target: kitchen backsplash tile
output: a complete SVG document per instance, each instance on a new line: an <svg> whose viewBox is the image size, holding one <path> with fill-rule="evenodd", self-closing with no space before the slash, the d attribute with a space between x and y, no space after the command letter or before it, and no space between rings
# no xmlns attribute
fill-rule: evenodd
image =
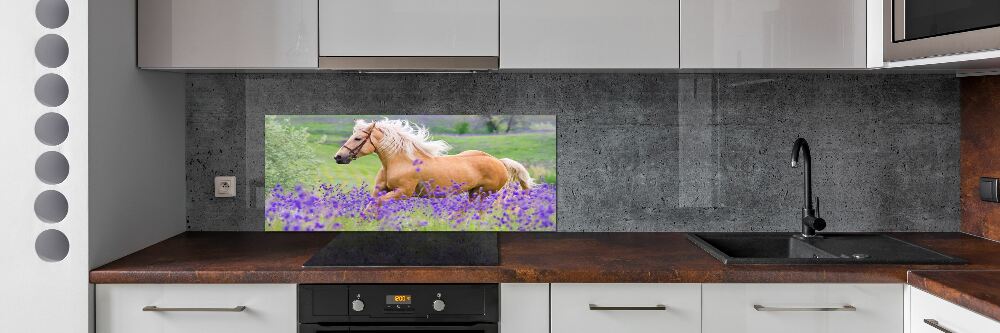
<svg viewBox="0 0 1000 333"><path fill-rule="evenodd" d="M663 73L563 74L492 73L482 74L324 74L189 74L187 78L187 149L188 227L192 230L263 230L263 115L267 114L553 114L558 116L559 231L797 231L801 204L801 170L790 168L791 144L799 135L808 139L813 149L815 194L821 197L822 216L829 222L828 231L958 231L959 222L959 80L949 75L825 74L667 74ZM237 175L237 198L213 198L212 179L219 175Z"/></svg>

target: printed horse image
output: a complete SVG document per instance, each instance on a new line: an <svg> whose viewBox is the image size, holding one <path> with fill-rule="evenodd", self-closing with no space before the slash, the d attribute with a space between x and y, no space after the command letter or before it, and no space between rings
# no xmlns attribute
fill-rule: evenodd
<svg viewBox="0 0 1000 333"><path fill-rule="evenodd" d="M523 164L507 158L497 158L479 150L469 150L453 155L445 155L451 146L441 140L431 141L427 129L404 120L383 119L376 122L356 121L352 134L333 157L338 164L348 164L355 159L371 154L377 155L381 162L381 167L375 179L373 195L381 195L376 199L379 204L395 199L414 197L428 197L441 195L439 190L469 192L469 200L501 190L509 183L518 183L523 190L533 187L534 183Z"/></svg>

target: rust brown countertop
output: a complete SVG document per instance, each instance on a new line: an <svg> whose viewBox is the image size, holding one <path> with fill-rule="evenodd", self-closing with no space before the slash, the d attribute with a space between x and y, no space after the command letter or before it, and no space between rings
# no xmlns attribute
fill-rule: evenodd
<svg viewBox="0 0 1000 333"><path fill-rule="evenodd" d="M112 283L492 283L515 282L681 282L697 283L752 282L808 283L813 282L870 283L905 283L908 270L1000 270L1000 243L959 233L892 233L894 237L968 260L968 265L758 265L726 266L687 240L684 233L500 233L500 265L489 267L342 267L302 268L302 264L334 237L332 233L233 232L186 232L96 269L90 273L90 281L97 284Z"/></svg>
<svg viewBox="0 0 1000 333"><path fill-rule="evenodd" d="M908 273L908 284L941 298L981 314L1000 322L1000 270L966 271L943 270L941 271L912 271Z"/></svg>

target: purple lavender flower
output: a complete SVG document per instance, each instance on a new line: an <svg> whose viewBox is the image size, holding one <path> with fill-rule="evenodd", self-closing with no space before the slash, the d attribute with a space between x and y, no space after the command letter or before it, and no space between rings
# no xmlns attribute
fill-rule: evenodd
<svg viewBox="0 0 1000 333"><path fill-rule="evenodd" d="M545 184L529 190L506 188L500 191L470 198L469 194L460 191L462 184L454 183L446 188L425 185L427 197L417 197L401 200L390 200L380 205L376 205L376 197L369 193L367 183L348 188L338 184L321 184L312 190L297 186L290 190L278 185L271 190L265 208L267 230L493 230L526 231L555 229L556 209L555 187Z"/></svg>

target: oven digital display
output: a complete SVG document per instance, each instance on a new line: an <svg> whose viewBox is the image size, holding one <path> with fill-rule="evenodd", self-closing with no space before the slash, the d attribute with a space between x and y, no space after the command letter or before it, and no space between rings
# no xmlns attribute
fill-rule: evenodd
<svg viewBox="0 0 1000 333"><path fill-rule="evenodd" d="M412 295L386 295L386 305L408 305L412 303Z"/></svg>

